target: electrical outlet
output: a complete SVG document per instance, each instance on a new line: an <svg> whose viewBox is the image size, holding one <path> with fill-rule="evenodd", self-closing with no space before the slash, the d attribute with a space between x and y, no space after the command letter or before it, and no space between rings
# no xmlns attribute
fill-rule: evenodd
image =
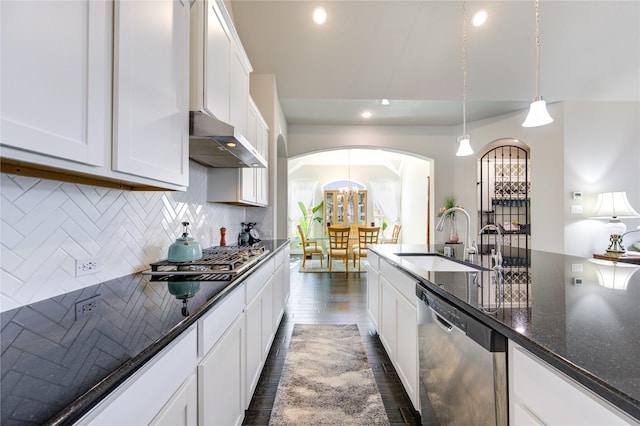
<svg viewBox="0 0 640 426"><path fill-rule="evenodd" d="M75 276L78 277L98 273L101 269L101 259L97 257L93 257L95 258L76 259L76 269L75 267L76 272Z"/></svg>
<svg viewBox="0 0 640 426"><path fill-rule="evenodd" d="M98 309L102 295L98 294L87 299L75 303L75 311L76 315L75 316L76 320L81 318Z"/></svg>

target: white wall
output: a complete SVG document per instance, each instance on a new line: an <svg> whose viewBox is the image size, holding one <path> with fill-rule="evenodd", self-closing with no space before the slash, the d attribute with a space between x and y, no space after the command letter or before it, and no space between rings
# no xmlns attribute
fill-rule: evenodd
<svg viewBox="0 0 640 426"><path fill-rule="evenodd" d="M527 111L502 116L466 125L472 139L471 144L477 155L485 145L499 138L516 138L530 147L531 171L531 222L532 232L531 243L533 249L559 253L564 253L564 225L561 213L564 205L564 128L563 103L549 105L549 111L555 121L549 125L537 128L524 128L520 125L524 120ZM459 157L452 174L455 184L455 193L460 203L470 211L477 212L477 156ZM477 230L477 215L472 214L473 229Z"/></svg>
<svg viewBox="0 0 640 426"><path fill-rule="evenodd" d="M329 149L357 147L380 148L410 154L415 154L426 160L432 160L430 170L432 178L432 209L437 209L446 195L454 192L453 168L455 163L456 140L453 131L450 127L394 126L352 126L290 125L289 130L289 153L290 157ZM402 237L403 242L411 229L403 222ZM444 233L437 233L435 241L444 241ZM418 221L426 223L427 218L423 217ZM427 235L425 230L421 235ZM432 219L432 230L434 223Z"/></svg>
<svg viewBox="0 0 640 426"><path fill-rule="evenodd" d="M566 102L565 107L565 147L564 178L565 182L563 215L565 228L565 253L582 256L590 256L594 253L603 253L609 244L609 238L605 228L606 220L588 219L593 214L597 192L626 191L630 204L640 212L640 102ZM640 224L640 219L622 219L630 231ZM634 233L625 238L625 245L631 242L640 240L640 233ZM569 197L573 191L583 192L583 201L573 200ZM583 206L583 214L571 214L571 205Z"/></svg>
<svg viewBox="0 0 640 426"><path fill-rule="evenodd" d="M427 213L428 199L427 184L431 169L430 162L415 159L414 161L408 160L404 163L401 175L402 177L401 190L401 222L402 226L399 242L411 244L427 244Z"/></svg>
<svg viewBox="0 0 640 426"><path fill-rule="evenodd" d="M245 221L245 208L206 203L206 168L191 161L188 192L132 192L5 174L0 175L0 190L2 205L0 216L2 227L0 275L0 310L4 311L147 269L150 262L166 258L168 247L182 233L181 221L191 222L191 235L205 247L219 244L219 227L227 227L226 239L229 244L234 243L240 230L240 223ZM99 257L102 265L100 273L75 278L75 259Z"/></svg>

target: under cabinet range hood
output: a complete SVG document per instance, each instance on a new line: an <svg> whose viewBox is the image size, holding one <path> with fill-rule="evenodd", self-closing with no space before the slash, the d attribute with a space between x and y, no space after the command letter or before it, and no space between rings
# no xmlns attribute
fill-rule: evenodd
<svg viewBox="0 0 640 426"><path fill-rule="evenodd" d="M189 154L190 158L199 163L209 167L228 168L267 168L267 162L241 133L233 126L204 113L196 111L190 111L190 143Z"/></svg>

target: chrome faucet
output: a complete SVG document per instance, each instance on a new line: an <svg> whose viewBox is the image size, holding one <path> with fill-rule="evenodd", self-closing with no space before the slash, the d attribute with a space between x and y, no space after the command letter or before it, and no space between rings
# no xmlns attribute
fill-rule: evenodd
<svg viewBox="0 0 640 426"><path fill-rule="evenodd" d="M502 264L503 260L501 252L501 245L503 240L501 231L499 227L493 224L487 224L480 229L479 234L480 235L486 230L493 229L497 232L497 236L495 244L495 249L491 249L491 256L494 262L493 269L502 269Z"/></svg>
<svg viewBox="0 0 640 426"><path fill-rule="evenodd" d="M466 219L467 231L467 237L465 242L464 255L464 260L474 263L474 257L477 252L477 248L474 241L471 240L471 219L469 215L463 208L457 207L451 207L443 212L441 217L439 221L436 226L436 231L442 231L444 228L444 222L447 215L454 212L459 211L463 213Z"/></svg>

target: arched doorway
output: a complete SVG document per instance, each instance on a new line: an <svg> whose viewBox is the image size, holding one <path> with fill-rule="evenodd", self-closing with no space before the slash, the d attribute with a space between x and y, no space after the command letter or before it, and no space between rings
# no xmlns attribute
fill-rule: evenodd
<svg viewBox="0 0 640 426"><path fill-rule="evenodd" d="M364 147L346 148L310 153L289 159L289 202L288 219L289 237L293 243L297 239L297 225L304 215L298 203L302 200L309 217L325 196L324 191L333 189L331 183L349 181L360 184L359 189L366 191L367 198L366 224L373 222L382 227L386 222L385 237L390 237L395 223L403 225L400 242L424 243L426 238L429 184L432 160L398 152ZM322 215L322 226L313 218L309 219L312 226L311 237L320 237L326 225L324 206L316 211L316 215Z"/></svg>

